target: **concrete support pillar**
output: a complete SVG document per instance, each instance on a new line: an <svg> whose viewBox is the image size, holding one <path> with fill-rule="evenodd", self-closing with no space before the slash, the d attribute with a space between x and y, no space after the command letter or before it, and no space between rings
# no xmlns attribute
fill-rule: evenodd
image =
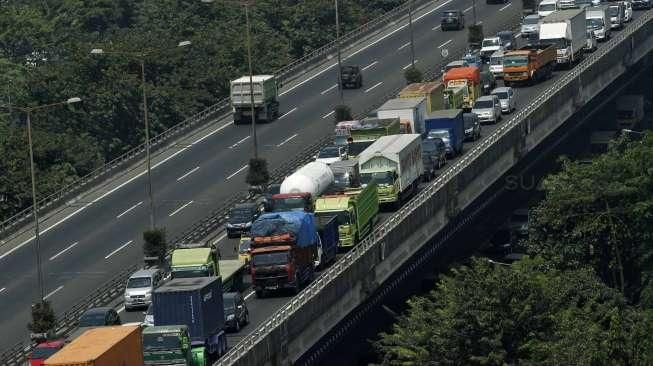
<svg viewBox="0 0 653 366"><path fill-rule="evenodd" d="M447 218L452 219L457 216L460 210L458 206L458 192L459 194L458 185L458 179L456 175L447 185L445 190L446 194L446 203L447 201L446 210Z"/></svg>

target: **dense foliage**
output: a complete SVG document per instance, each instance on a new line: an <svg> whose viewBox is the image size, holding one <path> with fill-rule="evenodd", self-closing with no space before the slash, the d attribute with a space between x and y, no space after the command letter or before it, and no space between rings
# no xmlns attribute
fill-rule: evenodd
<svg viewBox="0 0 653 366"><path fill-rule="evenodd" d="M34 106L60 101L76 95L84 100L81 104L57 107L33 114L35 150L38 180L38 194L42 197L142 142L143 136L139 57L113 54L90 55L92 48L132 53L149 52L145 59L151 129L155 134L227 96L230 80L245 73L247 63L243 37L245 24L242 8L233 2L206 4L198 0L162 0L146 2L141 0L11 0L0 2L0 103L5 105ZM333 2L320 0L260 0L251 9L255 73L269 73L335 39ZM24 113L3 109L0 120L0 218L7 218L30 202ZM402 0L340 0L341 24L345 32L398 5ZM178 41L191 40L191 47L176 48Z"/></svg>

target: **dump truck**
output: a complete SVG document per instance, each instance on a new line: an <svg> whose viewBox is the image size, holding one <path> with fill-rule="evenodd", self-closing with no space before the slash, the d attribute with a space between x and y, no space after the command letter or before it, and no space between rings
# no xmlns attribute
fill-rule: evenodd
<svg viewBox="0 0 653 366"><path fill-rule="evenodd" d="M299 211L289 212L268 213L260 216L252 225L251 259L250 266L252 284L257 297L264 297L268 291L276 291L289 288L293 293L297 293L300 289L311 281L314 275L316 259L322 261L318 258L317 245L319 240L315 226L313 214Z"/></svg>
<svg viewBox="0 0 653 366"><path fill-rule="evenodd" d="M401 203L415 192L423 172L423 165L421 153L421 134L404 134L381 137L361 153L358 160L360 167L362 187L364 187L373 182L377 184L379 203L393 205L395 209L400 207Z"/></svg>
<svg viewBox="0 0 653 366"><path fill-rule="evenodd" d="M334 177L334 181L324 194L336 194L343 193L349 190L360 188L360 174L357 160L343 160L332 163L329 167L333 173Z"/></svg>
<svg viewBox="0 0 653 366"><path fill-rule="evenodd" d="M360 120L361 124L350 129L351 140L348 146L348 154L349 158L355 158L364 150L380 137L399 134L401 130L400 118L386 118L382 119L373 117Z"/></svg>
<svg viewBox="0 0 653 366"><path fill-rule="evenodd" d="M254 75L250 83L250 76L244 76L238 79L231 81L231 99L233 111L234 124L251 124L251 106L252 102L250 90L253 86L254 98L253 100L255 119L256 122L262 121L269 122L279 117L279 110L278 91L276 79L273 75Z"/></svg>
<svg viewBox="0 0 653 366"><path fill-rule="evenodd" d="M616 119L618 127L624 129L631 129L640 124L644 117L645 98L641 93L636 95L623 95L619 97L616 102Z"/></svg>
<svg viewBox="0 0 653 366"><path fill-rule="evenodd" d="M189 278L221 276L223 283L223 288L228 291L236 291L243 288L243 277L245 264L241 261L237 259L231 260L220 260L217 249L203 243L185 243L178 245L173 251L171 261L171 275L173 279L178 278Z"/></svg>
<svg viewBox="0 0 653 366"><path fill-rule="evenodd" d="M426 113L430 113L435 110L444 109L442 93L444 89L444 84L437 82L411 83L399 92L398 98L417 98L424 97L426 105Z"/></svg>
<svg viewBox="0 0 653 366"><path fill-rule="evenodd" d="M201 277L197 278L187 278L173 279L155 290L153 294L153 314L154 322L155 330L148 332L149 337L144 338L145 358L152 360L156 354L160 354L166 351L165 347L169 347L166 354L171 356L180 348L190 350L194 360L200 364L197 360L212 358L218 358L226 352L227 346L227 339L224 329L225 325L222 281L220 277ZM158 333L162 337L168 336L169 327L185 326L188 332L188 340L185 339L185 335L176 329L171 336L171 344L161 344L153 334Z"/></svg>
<svg viewBox="0 0 653 366"><path fill-rule="evenodd" d="M524 83L531 84L550 78L556 63L556 48L551 45L527 45L517 50L506 52L503 58L504 85L508 86L512 84Z"/></svg>
<svg viewBox="0 0 653 366"><path fill-rule="evenodd" d="M352 191L345 194L322 197L316 201L316 217L336 215L338 224L339 248L346 249L354 246L371 231L374 223L378 215L379 209L378 191L376 183L372 182L357 192Z"/></svg>
<svg viewBox="0 0 653 366"><path fill-rule="evenodd" d="M447 88L462 86L464 87L463 102L463 108L471 108L477 98L481 95L480 80L480 69L473 66L469 66L465 67L460 67L451 69L444 74L444 82Z"/></svg>
<svg viewBox="0 0 653 366"><path fill-rule="evenodd" d="M540 20L539 41L540 45L552 45L556 47L557 57L557 63L569 67L581 59L587 45L587 34L585 12L583 9L568 9L554 12Z"/></svg>
<svg viewBox="0 0 653 366"><path fill-rule="evenodd" d="M305 165L289 176L284 179L280 188L280 193L272 196L271 212L304 211L309 212L313 212L314 208L314 200L327 190L334 180L334 176L330 167L326 163L313 161Z"/></svg>
<svg viewBox="0 0 653 366"><path fill-rule="evenodd" d="M324 268L329 264L335 262L339 244L338 225L338 219L336 215L325 216L327 215L317 216L317 214L314 218L315 227L318 234L317 256L314 264L316 269Z"/></svg>
<svg viewBox="0 0 653 366"><path fill-rule="evenodd" d="M461 154L463 150L464 130L464 125L463 110L459 109L446 110L435 111L425 117L425 124L427 132L426 138L438 138L442 139L446 147L447 155L454 156Z"/></svg>
<svg viewBox="0 0 653 366"><path fill-rule="evenodd" d="M392 118L399 118L401 122L407 121L407 127L403 133L424 133L423 117L426 113L426 98L422 97L417 97L415 98L397 98L386 101L382 106L377 109L377 116L379 119Z"/></svg>
<svg viewBox="0 0 653 366"><path fill-rule="evenodd" d="M108 326L89 329L53 355L44 361L43 365L50 366L92 366L143 365L143 349L140 326Z"/></svg>
<svg viewBox="0 0 653 366"><path fill-rule="evenodd" d="M144 365L165 365L204 366L207 360L204 351L201 347L191 348L191 339L186 325L170 325L168 326L153 326L145 327L142 331Z"/></svg>

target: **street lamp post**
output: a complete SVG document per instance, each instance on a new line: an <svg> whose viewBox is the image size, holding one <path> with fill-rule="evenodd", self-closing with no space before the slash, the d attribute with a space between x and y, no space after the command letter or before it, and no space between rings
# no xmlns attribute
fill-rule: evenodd
<svg viewBox="0 0 653 366"><path fill-rule="evenodd" d="M408 0L408 5L409 27L410 38L411 60L411 65L413 69L415 66L415 60L414 43L414 39L412 23L412 0Z"/></svg>
<svg viewBox="0 0 653 366"><path fill-rule="evenodd" d="M82 98L74 97L61 102L33 107L19 107L8 105L0 105L1 107L10 111L17 110L24 112L26 114L26 118L30 164L31 189L32 201L32 210L34 222L35 240L35 246L34 246L37 265L37 281L40 301L44 301L44 281L40 249L40 234L38 210L38 204L36 192L35 167L34 160L31 121L31 114L35 111L65 104L72 104L80 102Z"/></svg>
<svg viewBox="0 0 653 366"><path fill-rule="evenodd" d="M335 0L335 12L336 34L337 61L338 66L337 71L337 78L339 94L340 104L344 106L344 100L342 84L342 70L341 53L340 34L339 13L338 0Z"/></svg>
<svg viewBox="0 0 653 366"><path fill-rule="evenodd" d="M150 134L148 114L147 94L145 72L145 59L148 55L161 50L156 50L137 52L111 51L106 51L100 48L91 49L90 53L95 55L108 54L123 55L137 58L140 64L141 83L143 103L143 115L145 131L146 168L147 182L147 190L149 202L149 209L150 229L155 229L155 207L152 188L151 165L150 142ZM182 41L178 43L177 47L183 47L191 45L191 41Z"/></svg>

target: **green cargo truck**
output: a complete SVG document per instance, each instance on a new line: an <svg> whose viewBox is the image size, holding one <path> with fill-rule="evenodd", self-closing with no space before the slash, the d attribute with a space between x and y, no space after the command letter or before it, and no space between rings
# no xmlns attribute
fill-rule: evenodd
<svg viewBox="0 0 653 366"><path fill-rule="evenodd" d="M187 325L171 325L169 326L156 326L146 327L142 329L144 361L144 365L173 365L196 366L204 366L206 363L205 356L202 349L192 349Z"/></svg>
<svg viewBox="0 0 653 366"><path fill-rule="evenodd" d="M355 245L370 232L372 228L379 211L379 204L377 186L373 183L358 191L349 191L341 195L327 196L319 198L315 203L316 207L315 214L318 216L328 216L337 215L339 238L339 246L342 248L348 248Z"/></svg>
<svg viewBox="0 0 653 366"><path fill-rule="evenodd" d="M227 260L219 260L219 256L216 249L199 243L197 244L179 244L172 254L171 267L172 278L188 278L203 277L222 276L222 289L226 292L239 290L243 288L243 275L245 263L239 259Z"/></svg>
<svg viewBox="0 0 653 366"><path fill-rule="evenodd" d="M380 137L384 136L400 134L401 126L399 118L366 118L361 120L359 125L353 126L350 130L350 138L351 140L348 145L348 154L349 158L353 158L359 155L364 150Z"/></svg>

